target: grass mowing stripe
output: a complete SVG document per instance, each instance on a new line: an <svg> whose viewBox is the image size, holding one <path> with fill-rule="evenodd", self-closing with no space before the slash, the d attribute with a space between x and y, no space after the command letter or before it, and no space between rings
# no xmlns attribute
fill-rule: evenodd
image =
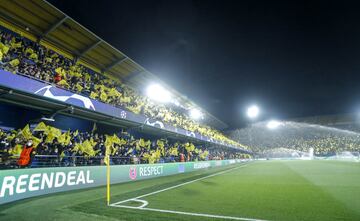
<svg viewBox="0 0 360 221"><path fill-rule="evenodd" d="M212 178L208 180L195 183L192 185L144 198L148 201L151 208L182 211L198 213L209 213L230 216L250 217L259 219L280 220L360 220L354 217L358 217L320 188L316 186L286 166L283 161L265 161L256 163L243 169L225 175ZM292 161L288 164L296 164L298 168L307 167L311 168L309 174L313 173L317 174L319 170L319 165L314 161L298 162L300 161ZM337 169L335 167L332 171L323 172L330 175Z"/></svg>
<svg viewBox="0 0 360 221"><path fill-rule="evenodd" d="M110 206L112 206L126 202L136 199L137 199L160 193L165 191L180 187L186 185L199 181L205 179L223 174L239 168L242 167L247 166L245 165L240 165L242 166L237 166L237 167L226 170L219 172L203 177L192 180L187 182L181 183L177 185L162 189L149 193L139 196L133 198L110 204Z"/></svg>
<svg viewBox="0 0 360 221"><path fill-rule="evenodd" d="M207 179L185 186L142 198L150 203L149 205L152 209L180 211L184 211L188 213L209 214L238 217L250 217L254 218L281 221L295 220L299 221L360 220L360 214L354 211L360 211L360 164L342 163L320 161L268 161L251 163L245 168ZM125 208L119 209L107 206L105 202L105 187L100 187L81 191L73 191L33 198L0 206L0 220L52 220L85 221L101 220L108 221L116 220L129 221L137 221L141 220L152 221L215 221L214 217L187 216L183 214L163 213L147 210L140 210ZM188 173L120 184L112 185L112 202L120 201L142 195L202 177L231 168L231 166L197 171L193 173ZM333 198L335 197L345 203L349 208ZM135 201L131 206L138 206Z"/></svg>
<svg viewBox="0 0 360 221"><path fill-rule="evenodd" d="M139 180L121 184L116 184L111 186L111 202L117 202L121 201L141 195L156 191L160 189L164 189L173 186L183 183L209 175L219 172L224 171L230 168L234 168L234 165L230 165L225 167L220 167L205 169L188 173L184 173L175 175L161 177L145 180ZM147 182L153 182L154 185L142 187L137 188L132 191L128 191L124 193L123 191L118 192L121 187L125 185L138 185L143 186L141 185Z"/></svg>
<svg viewBox="0 0 360 221"><path fill-rule="evenodd" d="M90 216L89 218L83 214L96 214L111 219L112 209L108 210L105 204L105 188L103 186L80 190L76 190L65 192L46 195L25 199L0 206L0 220L58 220L97 220ZM112 185L112 193L116 195L120 199L128 198L134 196L139 195L139 191L145 193L155 190L160 187L165 187L193 179L195 177L199 177L204 176L215 171L220 171L229 168L229 166L227 166L195 171L195 172L187 173L138 181L134 181ZM133 213L127 210L126 214L123 213L124 220L138 220L140 215L137 213ZM166 221L165 217L154 215L154 220L159 220L159 218ZM115 217L119 220L118 216ZM20 213L17 211L23 211Z"/></svg>
<svg viewBox="0 0 360 221"><path fill-rule="evenodd" d="M185 185L191 184L198 181L228 173L236 169L243 167L247 166L246 165L242 165L234 168L229 169L219 172L203 177L199 178L186 182L180 184L156 191L132 198L115 203L109 205L114 207L131 209L149 211L164 213L177 214L191 216L203 217L219 219L235 220L250 221L266 221L268 220L250 218L240 217L229 216L209 214L199 213L185 212L181 211L167 210L151 208L145 208L148 204L148 202L144 200L140 200L140 197L141 198L157 194L166 191L181 187ZM142 205L135 207L133 206L119 205L130 201L133 201L142 203Z"/></svg>
<svg viewBox="0 0 360 221"><path fill-rule="evenodd" d="M111 185L111 202L117 202L122 201L126 199L133 198L137 196L145 194L169 187L173 186L196 179L211 175L217 172L228 170L230 168L235 168L234 165L229 165L227 166L204 169L188 173L183 173L175 175L167 176L144 180L131 181L131 182L116 184ZM82 211L82 208L86 209L90 206L95 205L94 207L101 207L105 206L104 201L105 194L104 197L91 200L86 200L86 202L80 203L66 207L70 209ZM250 164L249 162L245 164ZM105 187L100 187L103 189Z"/></svg>
<svg viewBox="0 0 360 221"><path fill-rule="evenodd" d="M347 161L316 161L312 164L316 164L318 169L317 169L316 173L309 173L312 169L311 167L306 165L300 166L296 163L285 163L289 168L309 181L320 188L335 199L356 213L360 215L360 190L359 186L360 176L360 163Z"/></svg>
<svg viewBox="0 0 360 221"><path fill-rule="evenodd" d="M234 220L251 221L266 221L268 220L256 219L239 217L226 216L220 215L207 214L199 213L195 213L178 211L166 210L150 208L139 207L135 207L118 205L112 205L115 207L133 209L138 210L151 211L164 213L177 214L191 216L205 217L209 218L222 219Z"/></svg>

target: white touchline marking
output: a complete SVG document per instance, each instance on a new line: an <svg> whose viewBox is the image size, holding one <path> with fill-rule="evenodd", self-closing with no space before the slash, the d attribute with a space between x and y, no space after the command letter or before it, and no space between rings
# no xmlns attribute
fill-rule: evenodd
<svg viewBox="0 0 360 221"><path fill-rule="evenodd" d="M114 207L118 207L123 208L140 210L151 211L164 213L168 213L185 215L203 217L213 218L224 219L233 220L252 221L267 221L269 220L257 219L252 218L236 217L230 216L216 215L199 213L183 212L179 211L167 210L158 209L148 208L137 207L118 205L113 205Z"/></svg>
<svg viewBox="0 0 360 221"><path fill-rule="evenodd" d="M173 186L156 191L146 194L132 198L114 203L112 204L110 204L110 206L114 206L115 205L120 204L137 199L152 195L169 190L176 188L193 183L198 181L212 177L226 173L239 168L247 166L248 165L244 165L240 166L223 171L216 173L203 177L186 182Z"/></svg>
<svg viewBox="0 0 360 221"><path fill-rule="evenodd" d="M252 221L269 221L267 220L250 218L238 217L227 216L219 215L208 214L198 213L184 212L180 211L166 210L150 208L145 208L148 204L148 202L144 200L140 200L140 197L141 198L152 195L169 190L183 186L195 182L212 177L226 173L239 168L247 166L247 164L240 166L223 171L213 174L200 178L196 179L183 183L170 187L156 191L136 197L110 204L110 206L121 208L133 209L151 211L166 213L178 214L194 216L205 217L223 219L235 220ZM132 206L118 205L130 201L134 201L144 203L140 206L136 207Z"/></svg>

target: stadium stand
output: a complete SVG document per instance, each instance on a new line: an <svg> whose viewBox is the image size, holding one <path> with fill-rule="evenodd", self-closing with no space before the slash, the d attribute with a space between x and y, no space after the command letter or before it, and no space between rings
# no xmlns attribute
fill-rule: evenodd
<svg viewBox="0 0 360 221"><path fill-rule="evenodd" d="M250 158L248 148L229 138L217 129L225 128L223 123L207 113L214 122L192 120L188 113L191 107L197 106L170 87L171 92L180 103L159 103L148 98L138 86L134 88L134 81L144 87L148 81L140 77L153 75L141 66L45 1L32 1L22 3L27 7L36 10L50 23L38 28L30 20L39 18L31 14L27 17L18 5L6 0L0 9L0 68L4 74L0 77L11 83L1 85L1 100L4 104L0 111L4 115L14 110L17 116L24 112L28 114L32 112L52 117L70 115L81 120L117 127L110 131L81 129L79 124L75 123L65 126L58 122L53 124L29 118L11 122L7 125L0 120L0 168L102 165L106 156L110 156L111 164L157 163ZM99 102L104 109L111 107L110 111L100 113L97 109L84 110L63 101L64 105L53 106L56 99L48 101L46 96L39 97L35 91L49 86L60 94L51 96L70 96L78 95L91 102ZM118 111L122 114L124 110L139 117L139 122L132 123L130 118L113 120L116 118L107 113ZM24 95L21 87L26 87L34 83L42 86ZM153 122L172 126L170 130L160 130ZM34 104L21 104L26 98L37 100ZM29 109L18 110L7 106L7 104ZM13 87L14 82L26 82L26 84ZM132 134L131 128L139 128ZM15 93L20 93L20 96L15 98ZM81 111L87 115L80 115ZM25 22L26 26L19 24Z"/></svg>
<svg viewBox="0 0 360 221"><path fill-rule="evenodd" d="M347 152L351 153L358 157L360 150L360 134L356 132L332 127L306 123L302 123L291 121L285 121L280 124L278 128L272 130L267 128L267 122L259 122L249 127L231 132L231 137L234 139L240 140L245 144L250 146L254 151L260 155L265 155L272 151L287 153L292 149L292 153L308 153L310 149L313 149L315 156L332 156Z"/></svg>
<svg viewBox="0 0 360 221"><path fill-rule="evenodd" d="M205 125L201 125L188 117L183 113L174 111L171 107L166 106L162 104L152 102L151 100L118 81L117 82L85 67L53 51L3 28L0 34L1 39L0 48L0 64L3 69L13 73L23 75L52 84L56 84L56 86L112 105L119 106L137 114L141 114L156 120L157 119L172 124L173 126L182 128L189 131L196 132L213 139L221 141L231 145L235 145L239 146L239 144L228 138L218 131Z"/></svg>
<svg viewBox="0 0 360 221"><path fill-rule="evenodd" d="M100 165L104 163L104 158L107 147L111 150L111 164L150 163L181 162L192 161L232 159L243 158L248 158L251 156L235 150L208 149L188 142L173 142L166 139L146 140L142 138L136 139L128 133L123 131L119 134L108 135L89 132L70 131L70 130L64 132L57 128L47 125L42 121L32 129L27 125L22 129L8 131L0 130L0 168L17 168L20 166L39 167L58 166ZM18 162L18 157L26 147L34 148L32 153L28 153L30 158L22 165Z"/></svg>

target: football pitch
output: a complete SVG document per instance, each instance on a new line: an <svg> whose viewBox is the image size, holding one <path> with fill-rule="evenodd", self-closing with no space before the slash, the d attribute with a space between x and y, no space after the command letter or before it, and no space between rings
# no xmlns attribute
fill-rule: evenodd
<svg viewBox="0 0 360 221"><path fill-rule="evenodd" d="M0 206L0 220L155 220L268 220L360 220L360 163L352 162L328 161L258 161L245 164L240 164L219 168L208 169L195 172L121 184L111 186L111 206L106 205L106 191L105 187L55 194L28 199Z"/></svg>

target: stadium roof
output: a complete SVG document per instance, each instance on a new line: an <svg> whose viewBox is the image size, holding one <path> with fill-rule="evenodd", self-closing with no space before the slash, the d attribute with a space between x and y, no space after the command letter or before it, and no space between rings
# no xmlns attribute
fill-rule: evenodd
<svg viewBox="0 0 360 221"><path fill-rule="evenodd" d="M328 126L344 125L359 124L360 117L358 114L354 113L348 113L346 114L337 114L329 115L313 116L309 117L295 118L289 120L292 121L305 123L316 124Z"/></svg>
<svg viewBox="0 0 360 221"><path fill-rule="evenodd" d="M2 0L0 7L0 22L17 31L21 31L24 36L63 53L64 55L77 60L84 65L103 73L111 77L119 78L127 84L135 88L140 89L145 87L152 82L161 82L171 93L175 95L181 104L187 108L197 108L202 110L206 115L206 120L209 125L218 129L225 129L227 125L206 111L201 108L186 97L182 95L165 84L158 78L120 51L55 7L44 0L29 0L25 1L19 0Z"/></svg>

